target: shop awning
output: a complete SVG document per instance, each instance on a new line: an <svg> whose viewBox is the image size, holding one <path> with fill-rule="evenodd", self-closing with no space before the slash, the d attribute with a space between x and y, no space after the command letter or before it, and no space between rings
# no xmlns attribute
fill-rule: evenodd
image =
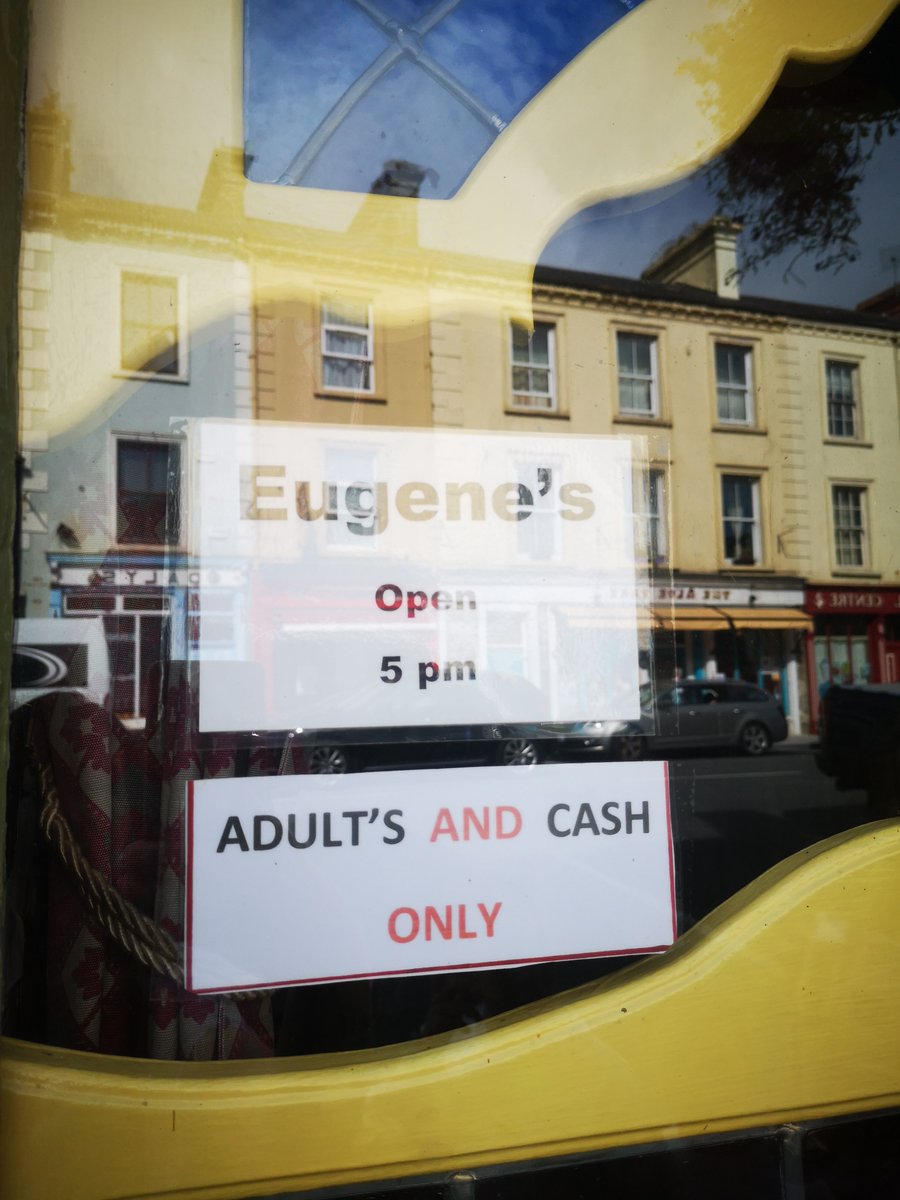
<svg viewBox="0 0 900 1200"><path fill-rule="evenodd" d="M640 629L651 627L658 630L689 632L761 629L784 630L812 630L814 619L798 609L786 607L740 607L718 608L710 606L683 606L668 608L657 606L650 613L644 608L638 609L637 624ZM633 625L635 620L634 610L623 610L583 607L565 609L570 628L628 627Z"/></svg>
<svg viewBox="0 0 900 1200"><path fill-rule="evenodd" d="M812 618L798 609L782 607L741 607L717 608L706 606L692 606L667 610L654 609L655 625L660 629L680 631L715 631L737 629L807 630L812 628Z"/></svg>
<svg viewBox="0 0 900 1200"><path fill-rule="evenodd" d="M654 624L656 628L671 631L708 631L726 630L730 628L728 621L721 612L711 607L693 606L664 609L654 608Z"/></svg>
<svg viewBox="0 0 900 1200"><path fill-rule="evenodd" d="M813 629L813 618L799 610L794 608L762 607L734 607L726 610L738 629L776 629L809 630Z"/></svg>

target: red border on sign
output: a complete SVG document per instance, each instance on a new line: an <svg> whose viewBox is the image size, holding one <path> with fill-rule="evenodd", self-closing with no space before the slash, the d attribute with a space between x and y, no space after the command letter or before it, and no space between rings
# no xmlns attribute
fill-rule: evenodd
<svg viewBox="0 0 900 1200"><path fill-rule="evenodd" d="M668 845L669 861L670 885L672 928L672 944L677 940L676 886L675 879L674 846L671 810L669 778L669 766L668 761L663 761L665 791Z"/></svg>
<svg viewBox="0 0 900 1200"><path fill-rule="evenodd" d="M369 971L345 975L290 979L268 982L252 982L203 988L192 988L193 912L193 886L194 798L193 781L187 782L187 801L185 915L185 989L195 995L213 995L301 986L379 978L402 978L411 976L486 969L648 954L666 952L677 939L677 925L673 835L670 798L668 762L663 761L663 767L672 924L672 942L660 945L528 958L452 964L384 971Z"/></svg>
<svg viewBox="0 0 900 1200"><path fill-rule="evenodd" d="M656 946L591 952L509 960L490 960L485 962L453 964L377 972L372 971L347 975L286 980L262 983L257 982L198 989L188 989L194 994L227 994L237 992L277 989L287 987L388 977L400 978L416 975L468 971L566 961L572 961L664 952L672 947L670 943Z"/></svg>
<svg viewBox="0 0 900 1200"><path fill-rule="evenodd" d="M186 812L186 829L185 844L186 854L185 887L185 989L193 993L192 982L193 916L193 881L192 877L194 840L194 795L193 780L188 780L187 785Z"/></svg>

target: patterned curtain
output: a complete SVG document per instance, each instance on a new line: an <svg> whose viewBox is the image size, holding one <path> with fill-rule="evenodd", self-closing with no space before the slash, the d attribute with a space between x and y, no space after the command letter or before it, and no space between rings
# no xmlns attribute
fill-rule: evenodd
<svg viewBox="0 0 900 1200"><path fill-rule="evenodd" d="M7 1000L5 1025L7 1033L68 1048L114 1054L201 1061L268 1056L274 1052L271 1001L269 995L201 996L189 994L143 943L173 947L174 975L179 975L184 932L185 802L187 781L303 770L299 751L285 755L275 746L251 749L234 736L197 735L195 698L183 663L158 670L154 686L159 701L142 731L127 730L103 708L72 692L43 696L13 714Z"/></svg>

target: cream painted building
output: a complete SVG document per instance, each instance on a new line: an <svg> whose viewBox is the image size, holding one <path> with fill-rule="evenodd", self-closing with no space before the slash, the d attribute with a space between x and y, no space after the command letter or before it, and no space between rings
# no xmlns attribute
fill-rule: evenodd
<svg viewBox="0 0 900 1200"><path fill-rule="evenodd" d="M900 571L896 538L900 501L898 406L898 318L739 295L736 279L739 228L718 218L682 237L638 281L538 266L534 286L535 331L531 338L500 312L490 330L479 314L444 323L433 357L442 372L435 407L436 422L522 431L559 430L634 438L636 459L635 508L649 543L658 658L681 674L740 674L781 697L795 733L811 727L819 686L832 679L876 682L898 678ZM824 621L820 608L854 619Z"/></svg>
<svg viewBox="0 0 900 1200"><path fill-rule="evenodd" d="M71 35L40 42L31 73L22 276L23 545L19 608L24 616L101 615L120 641L138 714L142 626L159 649L161 614L172 614L179 651L190 641L190 485L181 456L186 422L201 416L519 432L612 435L632 439L637 465L635 505L651 578L646 584L660 673L741 673L782 696L794 730L807 729L822 676L882 679L896 672L897 513L900 508L896 318L740 297L735 279L736 229L720 221L674 247L639 281L538 267L532 288L533 257L566 203L595 200L602 191L554 166L560 189L538 213L508 202L514 164L499 151L458 200L423 203L408 195L365 195L249 183L242 173L239 6L206 3L196 24L185 25L177 5L130 5L128 40L115 35L115 4L84 5ZM99 71L154 80L151 94L137 87L114 113L94 75L86 88L81 62L111 36L117 53L95 53ZM179 519L129 522L128 506L168 512L174 494ZM161 37L168 56L153 74L135 69ZM525 178L543 135L526 127ZM45 30L55 4L39 4Z"/></svg>

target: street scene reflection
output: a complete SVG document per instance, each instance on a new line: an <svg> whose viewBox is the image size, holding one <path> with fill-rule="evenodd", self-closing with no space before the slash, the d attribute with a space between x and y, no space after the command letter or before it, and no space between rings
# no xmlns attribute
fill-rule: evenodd
<svg viewBox="0 0 900 1200"><path fill-rule="evenodd" d="M179 78L197 58L206 95L222 97L245 66L244 137L218 100L189 107L190 153L134 156L126 142L150 120L137 102L120 127L74 71L58 89L40 66L30 82L21 292L21 426L13 711L8 1033L83 1050L197 1060L352 1049L456 1029L623 968L630 957L202 997L185 990L185 788L201 780L479 765L522 770L553 762L668 760L680 934L785 857L859 824L900 812L897 736L900 687L898 256L885 196L897 194L896 15L859 59L816 77L784 79L739 141L660 187L626 194L596 185L576 215L547 181L555 217L536 266L513 203L493 234L469 215L516 123L534 120L547 85L580 53L643 6L602 3L586 27L537 12L533 29L512 5L480 6L532 55L515 87L486 53L473 54L466 5L352 4L335 78L318 78L334 26L250 0L243 65L224 26L208 55L187 39ZM306 36L313 66L287 86L281 73ZM103 4L94 4L86 26L102 37Z"/></svg>

